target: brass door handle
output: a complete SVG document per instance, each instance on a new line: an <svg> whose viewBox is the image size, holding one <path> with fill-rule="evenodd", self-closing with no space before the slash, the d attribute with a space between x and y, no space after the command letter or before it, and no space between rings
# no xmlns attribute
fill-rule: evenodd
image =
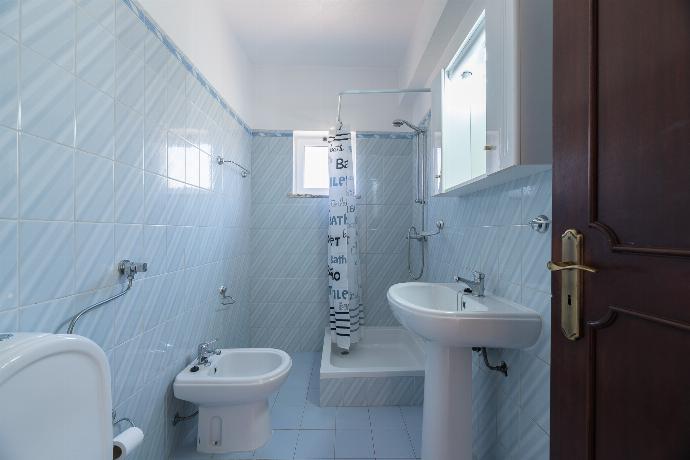
<svg viewBox="0 0 690 460"><path fill-rule="evenodd" d="M549 261L547 264L547 267L550 271L555 272L563 270L579 270L586 271L592 273L596 273L597 269L588 266L575 263L570 261L556 262Z"/></svg>

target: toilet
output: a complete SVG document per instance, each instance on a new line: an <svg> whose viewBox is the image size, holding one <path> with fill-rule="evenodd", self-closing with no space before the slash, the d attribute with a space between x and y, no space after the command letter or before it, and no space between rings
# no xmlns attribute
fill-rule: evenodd
<svg viewBox="0 0 690 460"><path fill-rule="evenodd" d="M38 333L0 333L0 455L0 459L25 460L49 459L54 460L103 460L113 458L112 439L110 372L106 356L102 349L89 339L75 335L61 335Z"/></svg>
<svg viewBox="0 0 690 460"><path fill-rule="evenodd" d="M266 348L240 348L236 349L222 349L208 359L208 363L199 365L195 361L178 374L173 385L175 397L199 405L197 451L204 453L221 453L251 451L265 444L271 436L271 430L268 399L270 395L278 390L285 381L292 365L290 356L282 350Z"/></svg>

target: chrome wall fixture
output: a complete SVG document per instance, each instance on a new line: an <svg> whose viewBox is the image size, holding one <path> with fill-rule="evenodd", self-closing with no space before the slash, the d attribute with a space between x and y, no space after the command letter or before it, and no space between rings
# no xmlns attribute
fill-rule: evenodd
<svg viewBox="0 0 690 460"><path fill-rule="evenodd" d="M103 305L116 299L126 294L131 289L135 275L138 273L147 271L147 263L137 263L127 260L123 260L118 263L118 269L119 273L127 278L128 282L126 288L117 294L108 298L91 305L85 308L75 315L72 318L67 329L67 334L73 334L77 322L87 313L98 308Z"/></svg>
<svg viewBox="0 0 690 460"><path fill-rule="evenodd" d="M223 165L225 163L230 163L236 166L241 169L241 176L244 178L251 174L251 171L240 164L234 161L230 160L226 160L221 156L217 156L216 161L219 165Z"/></svg>
<svg viewBox="0 0 690 460"><path fill-rule="evenodd" d="M529 221L530 227L535 231L539 233L546 233L550 227L551 221L546 215L540 215Z"/></svg>
<svg viewBox="0 0 690 460"><path fill-rule="evenodd" d="M231 305L236 303L236 299L229 295L227 295L227 290L226 286L222 285L219 288L219 295L221 299L221 305Z"/></svg>

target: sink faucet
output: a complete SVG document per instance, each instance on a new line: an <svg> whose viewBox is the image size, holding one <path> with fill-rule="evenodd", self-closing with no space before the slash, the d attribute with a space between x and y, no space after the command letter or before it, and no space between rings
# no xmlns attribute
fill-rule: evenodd
<svg viewBox="0 0 690 460"><path fill-rule="evenodd" d="M220 355L221 351L220 349L211 349L210 346L214 343L218 341L218 339L215 339L208 342L205 342L198 345L197 364L206 366L210 365L209 357L213 355Z"/></svg>
<svg viewBox="0 0 690 460"><path fill-rule="evenodd" d="M471 294L477 297L483 297L485 287L484 283L485 279L485 274L478 271L473 271L473 280L469 280L461 277L457 274L454 278L454 282L461 282L467 285L470 289L472 291Z"/></svg>

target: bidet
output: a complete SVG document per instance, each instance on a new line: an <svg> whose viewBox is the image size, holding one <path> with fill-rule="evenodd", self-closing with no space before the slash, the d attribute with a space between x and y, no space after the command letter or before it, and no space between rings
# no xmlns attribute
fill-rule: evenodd
<svg viewBox="0 0 690 460"><path fill-rule="evenodd" d="M267 442L271 435L268 397L279 389L286 379L292 364L290 356L282 350L266 348L248 348L209 350L211 342L199 345L200 358L195 360L178 374L173 385L175 397L199 405L197 444L197 451L204 453L224 453L254 450Z"/></svg>

